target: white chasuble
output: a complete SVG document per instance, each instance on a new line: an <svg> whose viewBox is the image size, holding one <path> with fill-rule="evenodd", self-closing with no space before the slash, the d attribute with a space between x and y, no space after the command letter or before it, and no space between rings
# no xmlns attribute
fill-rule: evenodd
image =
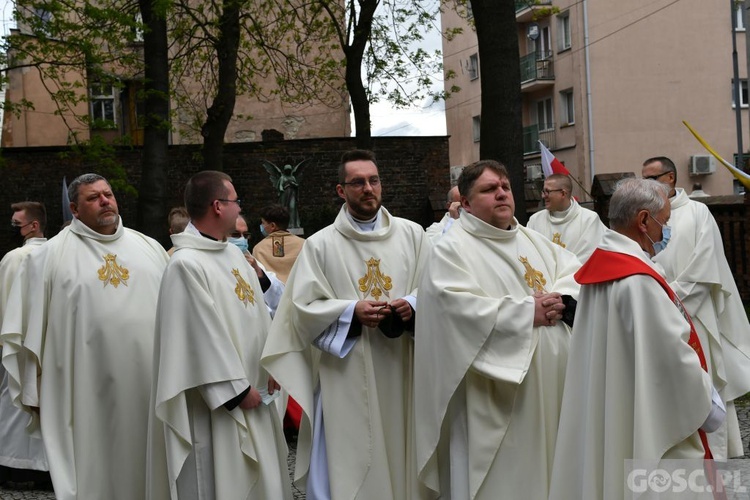
<svg viewBox="0 0 750 500"><path fill-rule="evenodd" d="M135 231L123 227L121 220L114 235L101 235L75 219L70 225L24 260L10 297L2 331L4 344L3 363L9 373L9 385L14 402L33 414L31 431L40 423L56 497L60 499L86 498L142 499L145 491L145 459L153 354L155 310L160 280L168 259L167 254L157 242Z"/></svg>
<svg viewBox="0 0 750 500"><path fill-rule="evenodd" d="M24 430L30 421L30 415L14 405L10 393L8 385L8 376L4 368L0 365L0 465L18 469L50 470L48 464L42 441L39 436L31 436ZM5 315L5 309L12 285L22 260L35 249L47 241L47 238L30 238L25 240L23 246L10 251L5 255L0 263L0 326Z"/></svg>
<svg viewBox="0 0 750 500"><path fill-rule="evenodd" d="M458 222L436 245L428 258L420 288L415 345L415 412L419 478L434 492L447 499L546 499L551 471L570 335L569 327L561 322L549 327L534 327L534 292L539 289L577 297L578 287L572 276L581 265L574 255L514 221L511 230L500 230L467 213L462 213ZM458 454L466 456L467 463L461 464L452 459Z"/></svg>
<svg viewBox="0 0 750 500"><path fill-rule="evenodd" d="M697 431L704 423L711 409L711 383L709 375L702 369L699 358L688 342L690 331L689 324L658 282L650 275L635 275L609 282L582 286L570 349L561 417L554 463L550 500L623 500L633 498L633 492L627 490L625 480L625 459L703 459L704 451ZM599 248L632 256L652 266L637 243L621 234L607 230Z"/></svg>
<svg viewBox="0 0 750 500"><path fill-rule="evenodd" d="M526 227L540 233L553 242L576 254L579 260L584 263L597 246L606 228L596 212L580 206L576 200L572 198L570 207L566 211L552 213L548 210L540 210L530 217Z"/></svg>
<svg viewBox="0 0 750 500"><path fill-rule="evenodd" d="M411 448L413 341L408 332L397 338L387 338L379 329L364 327L350 352L343 359L318 349L312 344L322 333L338 323L339 318L349 305L360 300L392 301L410 294L415 295L423 257L429 245L422 228L415 223L392 216L383 207L378 215L380 226L371 232L363 232L353 226L346 216L344 204L335 222L307 239L291 273L263 355L263 362L269 371L300 405L303 411L298 444L295 481L304 486L308 474L314 422L314 392L319 382L324 425L331 496L333 500L360 498L397 499L417 499L411 488L416 487Z"/></svg>
<svg viewBox="0 0 750 500"><path fill-rule="evenodd" d="M667 281L680 298L692 319L704 350L714 385L727 404L727 424L719 431L709 434L709 441L715 458L726 458L744 455L738 422L732 401L750 391L750 326L735 281L724 254L722 239L716 222L705 204L690 200L683 189L677 189L677 194L671 201L671 239L665 250L655 256L654 260L664 268Z"/></svg>
<svg viewBox="0 0 750 500"><path fill-rule="evenodd" d="M267 388L268 375L259 363L271 321L256 274L240 251L234 245L205 238L189 226L186 232L171 236L176 249L165 272L159 298L155 355L154 399L155 415L151 422L151 444L149 498L160 500L167 498L233 500L256 499L292 499L286 463L287 448L275 404L262 404L246 411L238 406L229 411L222 405L250 386L262 391Z"/></svg>

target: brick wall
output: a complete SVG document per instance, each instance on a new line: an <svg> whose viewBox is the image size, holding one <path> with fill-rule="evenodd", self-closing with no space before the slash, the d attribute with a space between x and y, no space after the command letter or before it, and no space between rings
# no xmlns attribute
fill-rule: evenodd
<svg viewBox="0 0 750 500"><path fill-rule="evenodd" d="M268 160L280 167L309 159L304 167L298 194L298 206L303 227L308 235L333 221L341 202L335 191L338 163L342 153L355 147L354 138L330 138L230 144L225 146L224 171L232 177L251 230L259 237L257 210L278 200L261 160ZM425 226L442 217L445 197L450 185L447 137L373 138L373 149L377 156L383 183L383 205L393 214L413 220ZM10 224L10 204L17 201L29 200L45 202L48 213L48 238L57 233L62 223L62 180L65 175L69 182L82 173L98 171L96 165L87 164L66 148L46 147L42 148L6 148L2 150L3 161L0 170L3 188L0 198L0 214L4 214L7 228ZM191 175L202 169L199 146L171 146L168 175L167 207L181 205L185 183ZM128 182L137 188L140 178L141 148L118 150L118 161L125 167ZM137 197L116 190L116 195L125 226L135 226ZM12 248L9 229L0 232L0 256Z"/></svg>

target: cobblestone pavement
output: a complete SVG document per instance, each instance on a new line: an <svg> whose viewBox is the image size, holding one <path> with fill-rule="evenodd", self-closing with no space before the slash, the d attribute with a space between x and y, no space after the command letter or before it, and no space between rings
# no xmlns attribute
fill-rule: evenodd
<svg viewBox="0 0 750 500"><path fill-rule="evenodd" d="M33 483L29 484L8 484L0 485L0 500L54 500L54 492L46 490L33 489ZM746 450L745 458L750 459L750 403L737 404L737 411L745 452ZM293 474L296 455L296 442L291 442L290 447L288 461L290 476ZM305 500L305 495L293 486L293 494L295 500Z"/></svg>

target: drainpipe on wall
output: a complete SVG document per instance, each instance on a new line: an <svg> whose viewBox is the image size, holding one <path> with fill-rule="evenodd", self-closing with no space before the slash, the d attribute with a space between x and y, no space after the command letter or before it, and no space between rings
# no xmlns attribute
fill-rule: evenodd
<svg viewBox="0 0 750 500"><path fill-rule="evenodd" d="M590 66L589 39L589 32L587 6L587 0L582 0L583 16L584 47L585 55L585 65L586 87L587 108L588 128L589 160L591 175L591 182L593 186L595 173L594 154L593 114L592 109L592 98L591 89Z"/></svg>

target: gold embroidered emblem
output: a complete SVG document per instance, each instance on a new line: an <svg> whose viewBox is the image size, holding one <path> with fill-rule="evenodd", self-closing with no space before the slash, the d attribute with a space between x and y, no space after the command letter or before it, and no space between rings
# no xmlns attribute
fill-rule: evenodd
<svg viewBox="0 0 750 500"><path fill-rule="evenodd" d="M254 291L241 275L237 268L232 269L232 273L235 277L237 281L237 284L234 290L239 300L247 306L248 302L254 305L255 302L254 297Z"/></svg>
<svg viewBox="0 0 750 500"><path fill-rule="evenodd" d="M566 248L566 244L564 244L561 240L561 234L559 233L554 233L552 240L552 242L559 245L564 248Z"/></svg>
<svg viewBox="0 0 750 500"><path fill-rule="evenodd" d="M128 269L117 264L116 259L118 255L108 254L103 256L105 263L98 271L98 279L104 282L104 287L111 283L116 288L121 284L127 286L127 281L129 278L129 271Z"/></svg>
<svg viewBox="0 0 750 500"><path fill-rule="evenodd" d="M542 272L538 271L533 268L525 257L519 256L519 260L523 265L526 271L524 277L526 281L527 285L535 291L546 292L544 286L546 282Z"/></svg>
<svg viewBox="0 0 750 500"><path fill-rule="evenodd" d="M389 291L392 287L392 278L382 273L379 268L380 260L373 257L367 263L367 271L366 275L358 280L360 291L364 293L364 298L371 294L377 302L383 294L390 299Z"/></svg>

